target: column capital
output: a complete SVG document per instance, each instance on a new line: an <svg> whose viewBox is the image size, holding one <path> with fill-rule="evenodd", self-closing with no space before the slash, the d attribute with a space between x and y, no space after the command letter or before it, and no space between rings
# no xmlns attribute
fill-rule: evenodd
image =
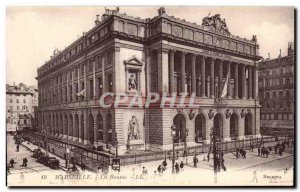
<svg viewBox="0 0 300 192"><path fill-rule="evenodd" d="M175 49L170 49L169 51L171 55L174 55L176 51Z"/></svg>
<svg viewBox="0 0 300 192"><path fill-rule="evenodd" d="M195 60L197 56L196 54L192 53L191 52L192 59Z"/></svg>
<svg viewBox="0 0 300 192"><path fill-rule="evenodd" d="M202 59L200 60L204 61L208 58L207 57L206 55L201 55L202 57L201 56Z"/></svg>

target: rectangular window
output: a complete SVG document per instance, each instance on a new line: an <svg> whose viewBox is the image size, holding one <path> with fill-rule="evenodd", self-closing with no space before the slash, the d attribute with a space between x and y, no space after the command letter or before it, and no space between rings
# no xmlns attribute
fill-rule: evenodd
<svg viewBox="0 0 300 192"><path fill-rule="evenodd" d="M13 99L10 99L10 103L13 103Z"/></svg>
<svg viewBox="0 0 300 192"><path fill-rule="evenodd" d="M19 103L19 99L16 99L16 103Z"/></svg>
<svg viewBox="0 0 300 192"><path fill-rule="evenodd" d="M107 82L108 92L113 92L113 79L112 74L108 74L107 77Z"/></svg>
<svg viewBox="0 0 300 192"><path fill-rule="evenodd" d="M100 98L102 96L103 92L102 77L98 77L98 92L100 94L98 94Z"/></svg>
<svg viewBox="0 0 300 192"><path fill-rule="evenodd" d="M93 98L94 94L93 80L91 80L89 81L90 87L89 86L90 90L89 91L90 95L89 95L91 99Z"/></svg>
<svg viewBox="0 0 300 192"><path fill-rule="evenodd" d="M24 98L23 103L26 103L26 100Z"/></svg>
<svg viewBox="0 0 300 192"><path fill-rule="evenodd" d="M111 143L112 141L112 133L108 133L108 142Z"/></svg>

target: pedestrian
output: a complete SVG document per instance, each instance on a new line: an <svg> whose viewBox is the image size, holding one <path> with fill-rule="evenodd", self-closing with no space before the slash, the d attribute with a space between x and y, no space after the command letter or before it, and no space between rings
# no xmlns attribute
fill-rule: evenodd
<svg viewBox="0 0 300 192"><path fill-rule="evenodd" d="M179 173L179 164L177 162L175 165L175 169L176 173Z"/></svg>
<svg viewBox="0 0 300 192"><path fill-rule="evenodd" d="M161 174L162 173L162 169L160 164L157 169L158 173Z"/></svg>
<svg viewBox="0 0 300 192"><path fill-rule="evenodd" d="M142 174L142 175L146 175L147 171L145 168L146 167L143 167Z"/></svg>
<svg viewBox="0 0 300 192"><path fill-rule="evenodd" d="M239 154L240 150L238 147L236 150L236 157L238 160L240 153Z"/></svg>
<svg viewBox="0 0 300 192"><path fill-rule="evenodd" d="M287 141L287 145L289 148L290 144L290 140Z"/></svg>
<svg viewBox="0 0 300 192"><path fill-rule="evenodd" d="M258 180L256 175L256 171L253 171L253 178L252 182L254 182L254 180L257 184Z"/></svg>
<svg viewBox="0 0 300 192"><path fill-rule="evenodd" d="M281 147L279 147L279 156L283 156L282 155L283 152Z"/></svg>
<svg viewBox="0 0 300 192"><path fill-rule="evenodd" d="M252 153L254 149L254 145L252 143L251 147L251 151Z"/></svg>
<svg viewBox="0 0 300 192"><path fill-rule="evenodd" d="M85 171L86 169L86 167L84 163L82 163L81 167L82 171Z"/></svg>
<svg viewBox="0 0 300 192"><path fill-rule="evenodd" d="M183 169L184 168L184 164L182 160L180 164L180 169Z"/></svg>
<svg viewBox="0 0 300 192"><path fill-rule="evenodd" d="M275 154L277 154L277 150L278 148L276 144L274 147Z"/></svg>
<svg viewBox="0 0 300 192"><path fill-rule="evenodd" d="M15 162L12 158L10 161L10 167L13 168L14 168L14 164Z"/></svg>
<svg viewBox="0 0 300 192"><path fill-rule="evenodd" d="M10 169L9 165L6 166L7 170L7 174L10 174Z"/></svg>
<svg viewBox="0 0 300 192"><path fill-rule="evenodd" d="M207 155L207 162L209 162L210 158L210 151Z"/></svg>
<svg viewBox="0 0 300 192"><path fill-rule="evenodd" d="M19 144L17 144L16 149L18 153L19 151Z"/></svg>
<svg viewBox="0 0 300 192"><path fill-rule="evenodd" d="M165 159L162 164L165 169L167 165L166 159Z"/></svg>
<svg viewBox="0 0 300 192"><path fill-rule="evenodd" d="M193 163L195 168L197 168L198 159L196 155L195 155L193 159Z"/></svg>
<svg viewBox="0 0 300 192"><path fill-rule="evenodd" d="M22 166L27 167L27 163L28 161L26 157L23 158L23 162Z"/></svg>
<svg viewBox="0 0 300 192"><path fill-rule="evenodd" d="M258 156L261 156L261 148L259 146L258 151Z"/></svg>

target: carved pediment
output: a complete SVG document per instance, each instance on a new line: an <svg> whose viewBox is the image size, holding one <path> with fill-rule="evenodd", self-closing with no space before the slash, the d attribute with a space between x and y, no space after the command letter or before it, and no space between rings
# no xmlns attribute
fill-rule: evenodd
<svg viewBox="0 0 300 192"><path fill-rule="evenodd" d="M139 69L143 66L144 62L143 62L134 55L132 57L127 60L124 61L124 62L126 69Z"/></svg>

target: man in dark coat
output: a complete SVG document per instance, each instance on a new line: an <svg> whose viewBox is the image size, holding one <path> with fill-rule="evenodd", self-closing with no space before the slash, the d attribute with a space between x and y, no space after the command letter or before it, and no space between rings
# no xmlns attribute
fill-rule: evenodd
<svg viewBox="0 0 300 192"><path fill-rule="evenodd" d="M175 167L176 173L179 173L179 164L177 163L176 162Z"/></svg>
<svg viewBox="0 0 300 192"><path fill-rule="evenodd" d="M12 160L11 158L10 163L11 168L14 168L14 163L15 163L13 159Z"/></svg>
<svg viewBox="0 0 300 192"><path fill-rule="evenodd" d="M196 168L197 168L198 159L197 156L194 156L193 161L195 169Z"/></svg>
<svg viewBox="0 0 300 192"><path fill-rule="evenodd" d="M182 169L184 168L184 164L183 161L181 161L180 166L181 170Z"/></svg>
<svg viewBox="0 0 300 192"><path fill-rule="evenodd" d="M261 156L261 148L258 148L258 156Z"/></svg>

